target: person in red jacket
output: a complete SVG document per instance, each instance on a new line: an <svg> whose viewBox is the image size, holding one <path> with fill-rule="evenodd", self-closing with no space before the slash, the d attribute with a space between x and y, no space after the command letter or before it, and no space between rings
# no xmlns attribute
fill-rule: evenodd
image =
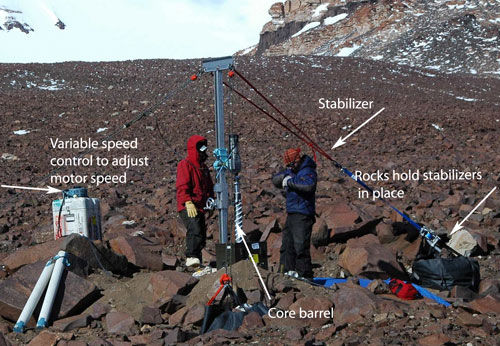
<svg viewBox="0 0 500 346"><path fill-rule="evenodd" d="M178 163L177 170L177 178L176 182L177 196L177 209L182 220L187 229L186 242L186 266L191 267L196 267L200 265L201 261L201 252L205 245L206 239L206 229L204 208L208 198L213 197L213 182L209 170L205 162L208 157L207 152L207 141L205 137L194 135L188 139L187 146L187 157Z"/></svg>

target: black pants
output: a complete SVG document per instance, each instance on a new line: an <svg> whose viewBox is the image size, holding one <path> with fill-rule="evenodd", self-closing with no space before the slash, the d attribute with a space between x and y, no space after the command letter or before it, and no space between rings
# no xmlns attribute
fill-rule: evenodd
<svg viewBox="0 0 500 346"><path fill-rule="evenodd" d="M200 259L201 262L202 258L201 251L205 247L206 243L206 233L205 214L198 212L197 217L188 217L186 210L182 210L179 214L187 230L186 239L186 257L195 257Z"/></svg>
<svg viewBox="0 0 500 346"><path fill-rule="evenodd" d="M309 278L313 276L312 265L310 253L310 247L312 228L315 221L315 217L296 213L289 213L286 222L282 235L282 243L280 251L280 268L286 272L292 270L296 271L301 276Z"/></svg>

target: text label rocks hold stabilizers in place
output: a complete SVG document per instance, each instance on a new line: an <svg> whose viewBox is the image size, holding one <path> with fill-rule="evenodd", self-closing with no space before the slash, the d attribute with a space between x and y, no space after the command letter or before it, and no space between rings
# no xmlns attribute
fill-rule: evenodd
<svg viewBox="0 0 500 346"><path fill-rule="evenodd" d="M482 173L479 171L463 171L453 168L451 169L447 169L420 171L420 169L397 172L399 171L386 172L378 170L374 172L369 172L355 171L352 178L358 181L366 182L413 181L461 181L482 180ZM385 187L373 190L373 193L363 189L358 189L358 198L363 199L372 198L373 201L380 198L387 199L403 199L405 191L401 190L396 190Z"/></svg>

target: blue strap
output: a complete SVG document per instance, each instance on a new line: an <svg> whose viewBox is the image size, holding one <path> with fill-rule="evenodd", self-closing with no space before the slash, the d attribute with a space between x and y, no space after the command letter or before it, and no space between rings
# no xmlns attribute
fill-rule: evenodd
<svg viewBox="0 0 500 346"><path fill-rule="evenodd" d="M66 254L62 256L57 255L53 257L47 262L46 267L50 266L51 265L56 262L59 258L63 258L63 264L68 267L70 266L70 263L68 259Z"/></svg>
<svg viewBox="0 0 500 346"><path fill-rule="evenodd" d="M415 288L423 297L431 299L442 305L447 307L451 305L450 303L436 295L432 294L431 292L424 288L416 284L411 283ZM322 285L326 287L330 287L336 284L341 284L347 282L347 279L339 278L317 277L318 278L313 278L313 282L317 284ZM360 277L359 282L360 286L367 287L372 280L361 278ZM387 284L391 281L388 279L383 281Z"/></svg>

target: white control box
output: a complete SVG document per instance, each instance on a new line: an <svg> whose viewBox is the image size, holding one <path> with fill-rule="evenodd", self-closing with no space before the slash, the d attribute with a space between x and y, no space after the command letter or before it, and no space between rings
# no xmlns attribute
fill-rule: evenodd
<svg viewBox="0 0 500 346"><path fill-rule="evenodd" d="M86 197L68 197L66 198L53 201L52 206L53 217L54 235L55 239L75 233L85 236L92 240L98 240L102 239L101 220L100 204L99 199Z"/></svg>

